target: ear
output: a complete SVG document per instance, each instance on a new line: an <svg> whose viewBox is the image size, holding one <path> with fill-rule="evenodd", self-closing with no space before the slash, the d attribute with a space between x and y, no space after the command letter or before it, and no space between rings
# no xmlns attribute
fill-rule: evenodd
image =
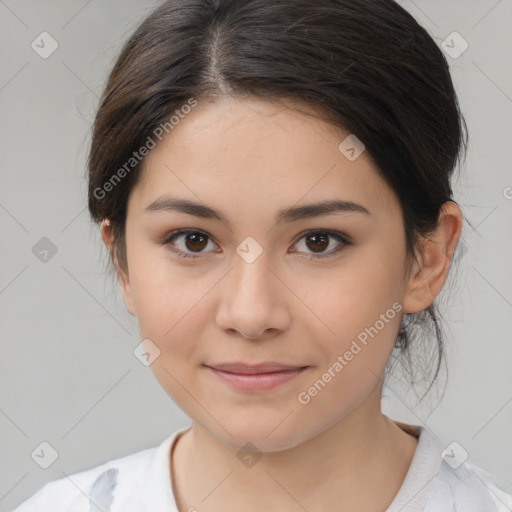
<svg viewBox="0 0 512 512"><path fill-rule="evenodd" d="M123 271L118 265L114 251L114 236L110 220L106 219L101 223L100 230L102 239L106 246L108 252L114 263L117 273L118 281L126 308L134 316L136 317L130 281L128 274Z"/></svg>
<svg viewBox="0 0 512 512"><path fill-rule="evenodd" d="M457 204L452 201L448 201L443 204L440 213L437 228L433 234L422 243L422 253L418 256L418 261L415 265L408 282L406 291L403 301L403 309L405 313L413 313L421 311L429 307L443 287L449 271L453 254L459 240L462 228L462 214Z"/></svg>

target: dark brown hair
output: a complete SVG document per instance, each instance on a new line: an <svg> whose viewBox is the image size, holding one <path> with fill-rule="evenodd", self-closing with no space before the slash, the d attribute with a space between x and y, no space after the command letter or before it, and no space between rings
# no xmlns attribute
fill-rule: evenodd
<svg viewBox="0 0 512 512"><path fill-rule="evenodd" d="M358 137L363 143L381 175L395 193L402 208L409 271L421 241L436 229L441 206L452 198L451 176L467 147L467 131L445 57L432 38L407 11L391 0L167 0L144 20L125 44L110 74L95 118L88 164L88 204L91 217L95 222L110 221L115 239L112 260L118 270L127 271L124 231L129 193L140 176L141 162L133 160L133 153L151 141L162 125L169 127L171 115L179 115L185 105L224 96L243 97L254 96L271 101L291 101L314 109L317 116ZM437 378L443 355L444 344L436 306L433 302L425 311L405 315L395 345L398 352L407 355L417 326L434 325L438 356L433 381Z"/></svg>

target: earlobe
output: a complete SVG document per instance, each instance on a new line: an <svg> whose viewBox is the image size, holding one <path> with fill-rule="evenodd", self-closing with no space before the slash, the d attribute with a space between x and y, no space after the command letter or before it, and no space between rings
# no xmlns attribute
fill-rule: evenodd
<svg viewBox="0 0 512 512"><path fill-rule="evenodd" d="M418 259L418 263L408 282L403 302L404 313L414 313L427 309L442 289L446 280L450 267L453 254L459 239L462 227L462 215L457 205L452 201L448 201L443 204L439 217L438 225L434 233L423 240L422 251Z"/></svg>
<svg viewBox="0 0 512 512"><path fill-rule="evenodd" d="M406 293L404 297L403 306L404 313L415 313L424 310L432 303L436 296L433 292L432 287L432 280L435 276L435 272L439 270L436 266L429 265L425 262L432 256L428 254L433 250L429 240L424 240L422 247L422 252L419 259L419 264L415 264L415 270L412 274L408 282Z"/></svg>
<svg viewBox="0 0 512 512"><path fill-rule="evenodd" d="M116 269L118 281L125 305L130 314L135 316L135 311L130 281L129 277L118 265L114 253L114 237L109 219L104 219L101 224L100 229L101 237L114 264Z"/></svg>
<svg viewBox="0 0 512 512"><path fill-rule="evenodd" d="M130 281L129 276L124 273L121 269L118 269L118 280L123 298L126 307L130 314L136 317Z"/></svg>

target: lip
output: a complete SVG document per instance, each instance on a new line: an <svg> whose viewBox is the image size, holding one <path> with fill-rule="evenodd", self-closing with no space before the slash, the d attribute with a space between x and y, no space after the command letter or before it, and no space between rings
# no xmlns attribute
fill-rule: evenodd
<svg viewBox="0 0 512 512"><path fill-rule="evenodd" d="M230 363L216 364L212 366L205 365L207 369L229 384L236 389L244 391L263 391L272 389L291 380L305 370L307 366L298 366L286 365L275 362L268 362L255 365L249 365L241 363Z"/></svg>

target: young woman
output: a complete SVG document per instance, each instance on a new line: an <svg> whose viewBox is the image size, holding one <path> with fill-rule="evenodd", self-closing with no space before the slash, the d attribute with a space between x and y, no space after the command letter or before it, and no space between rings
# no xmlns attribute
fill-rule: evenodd
<svg viewBox="0 0 512 512"><path fill-rule="evenodd" d="M407 354L416 328L433 323L439 354L434 366L438 374L443 346L434 300L444 286L461 232L462 214L452 195L451 176L465 147L465 127L444 55L429 35L404 9L391 0L172 0L164 2L140 25L124 47L110 75L95 120L89 160L89 211L98 224L127 308L138 320L144 355L161 386L191 419L191 426L172 433L162 444L47 484L16 511L209 512L316 511L377 512L502 512L512 510L512 497L497 486L492 475L464 460L459 446L444 447L438 437L423 426L400 423L381 413L382 385L394 353Z"/></svg>

